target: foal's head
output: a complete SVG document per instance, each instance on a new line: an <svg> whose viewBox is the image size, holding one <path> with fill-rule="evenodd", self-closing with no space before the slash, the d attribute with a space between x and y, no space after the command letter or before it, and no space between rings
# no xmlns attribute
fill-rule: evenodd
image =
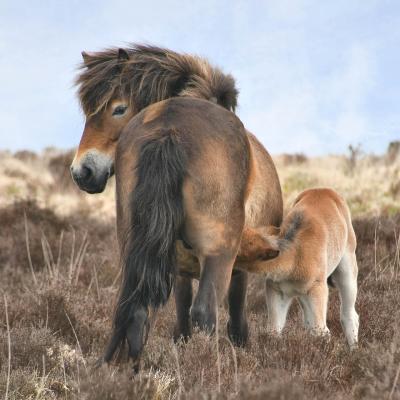
<svg viewBox="0 0 400 400"><path fill-rule="evenodd" d="M260 227L256 229L250 228L246 226L243 231L239 250L237 258L238 261L253 262L259 260L267 260L275 258L279 255L279 239L280 228L272 226Z"/></svg>
<svg viewBox="0 0 400 400"><path fill-rule="evenodd" d="M232 76L223 74L218 68L211 67L207 61L198 57L176 53L169 50L150 46L136 45L127 49L111 49L95 53L82 53L83 61L80 73L76 81L79 88L78 93L81 105L86 117L85 125L80 144L71 167L72 176L80 188L90 193L98 193L103 191L109 177L113 174L114 156L117 141L123 129L132 117L150 104L175 96L188 96L207 99L233 111L236 107L238 94Z"/></svg>

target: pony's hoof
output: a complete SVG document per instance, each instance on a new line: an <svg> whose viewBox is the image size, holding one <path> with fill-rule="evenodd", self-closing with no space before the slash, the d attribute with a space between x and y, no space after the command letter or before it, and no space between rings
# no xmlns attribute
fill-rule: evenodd
<svg viewBox="0 0 400 400"><path fill-rule="evenodd" d="M192 332L191 327L184 329L179 328L176 326L173 333L173 337L174 343L181 343L179 342L187 343L190 338L191 338Z"/></svg>
<svg viewBox="0 0 400 400"><path fill-rule="evenodd" d="M192 326L198 328L202 331L212 335L215 331L216 321L216 316L214 312L210 312L207 308L201 305L199 306L194 305L191 310L191 320Z"/></svg>
<svg viewBox="0 0 400 400"><path fill-rule="evenodd" d="M239 326L233 326L230 321L228 321L227 326L228 337L233 344L238 347L244 347L247 343L249 334L248 333L248 326L247 322L243 323Z"/></svg>
<svg viewBox="0 0 400 400"><path fill-rule="evenodd" d="M140 361L138 360L139 361L134 361L132 365L132 372L133 376L137 375L139 373L140 369Z"/></svg>

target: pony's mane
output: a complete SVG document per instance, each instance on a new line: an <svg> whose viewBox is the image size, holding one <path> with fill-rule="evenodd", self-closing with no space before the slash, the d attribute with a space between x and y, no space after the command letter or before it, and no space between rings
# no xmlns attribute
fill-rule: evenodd
<svg viewBox="0 0 400 400"><path fill-rule="evenodd" d="M103 110L114 97L121 96L129 100L137 112L153 103L175 96L188 96L206 99L215 102L228 109L234 111L237 104L238 91L235 86L235 82L232 76L224 73L218 68L211 66L208 61L202 58L186 54L179 54L170 50L153 46L134 44L122 50L130 57L120 57L121 52L120 48L111 48L88 55L80 66L80 72L75 82L78 87L78 94L81 105L86 115L94 115Z"/></svg>

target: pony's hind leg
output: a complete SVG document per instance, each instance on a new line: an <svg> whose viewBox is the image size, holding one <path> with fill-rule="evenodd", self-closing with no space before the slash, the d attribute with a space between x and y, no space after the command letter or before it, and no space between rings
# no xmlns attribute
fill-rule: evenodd
<svg viewBox="0 0 400 400"><path fill-rule="evenodd" d="M230 318L227 327L229 338L236 346L243 346L247 343L248 335L248 327L246 309L246 299L247 291L248 273L241 271L233 271L232 277L229 289L228 297L229 307L229 314Z"/></svg>
<svg viewBox="0 0 400 400"><path fill-rule="evenodd" d="M124 326L123 329L114 329L114 331L107 347L102 360L108 363L112 361L114 355L118 350L117 360L121 360L121 351L124 349L125 339L128 344L128 358L132 360L133 364L133 369L136 374L139 370L140 358L144 346L147 340L149 328L149 316L148 309L140 305L136 305L134 311L130 311L129 319ZM98 365L101 365L100 360Z"/></svg>
<svg viewBox="0 0 400 400"><path fill-rule="evenodd" d="M338 288L341 302L340 311L340 319L343 330L350 348L353 348L357 346L358 338L359 318L355 308L357 293L357 278L358 270L355 252L347 252L340 262L337 268L332 275L332 279L335 286Z"/></svg>
<svg viewBox="0 0 400 400"><path fill-rule="evenodd" d="M233 265L236 254L230 255L207 256L202 260L201 265L202 269L200 279L198 292L194 301L191 311L192 324L209 333L211 333L215 330L217 314L217 308L219 304L223 299L228 289L231 277Z"/></svg>
<svg viewBox="0 0 400 400"><path fill-rule="evenodd" d="M132 316L130 317L130 321L127 325L126 335L126 339L128 344L128 357L132 360L133 364L133 369L136 374L139 370L140 358L143 348L147 341L149 327L148 310L144 307L139 306L132 312Z"/></svg>
<svg viewBox="0 0 400 400"><path fill-rule="evenodd" d="M175 284L175 300L177 316L177 320L176 325L174 331L174 340L176 341L180 339L187 340L191 335L191 329L190 308L192 304L192 299L193 295L192 290L192 279L188 277L181 276L177 276Z"/></svg>

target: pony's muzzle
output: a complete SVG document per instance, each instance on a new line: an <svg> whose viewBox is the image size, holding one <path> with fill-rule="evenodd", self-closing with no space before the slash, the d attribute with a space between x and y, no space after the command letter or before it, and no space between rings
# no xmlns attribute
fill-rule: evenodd
<svg viewBox="0 0 400 400"><path fill-rule="evenodd" d="M74 169L71 165L71 172L73 176L73 178L77 181L81 181L86 182L84 181L89 181L93 175L93 171L90 167L86 166L82 166L79 171L79 172L74 171Z"/></svg>
<svg viewBox="0 0 400 400"><path fill-rule="evenodd" d="M89 152L78 162L74 161L70 167L72 178L79 188L91 194L103 192L107 183L108 179L113 173L113 164L111 160L103 155L96 152Z"/></svg>

